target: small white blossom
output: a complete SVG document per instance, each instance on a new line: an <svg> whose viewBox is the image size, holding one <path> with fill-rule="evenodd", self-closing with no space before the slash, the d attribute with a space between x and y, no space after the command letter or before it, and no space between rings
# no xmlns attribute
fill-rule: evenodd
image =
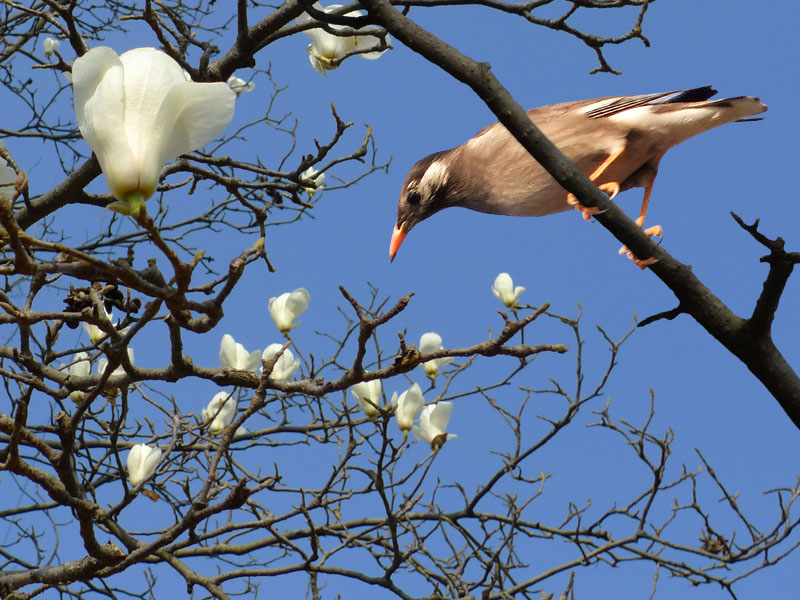
<svg viewBox="0 0 800 600"><path fill-rule="evenodd" d="M85 352L82 351L75 354L72 361L67 365L61 365L59 370L67 372L70 377L81 377L89 375L91 371L91 364L89 360L89 355Z"/></svg>
<svg viewBox="0 0 800 600"><path fill-rule="evenodd" d="M424 405L424 400L422 392L419 385L414 383L410 388L401 394L398 399L396 392L392 396L392 404L395 408L395 414L399 429L403 432L403 438L406 439L414 421L420 413Z"/></svg>
<svg viewBox="0 0 800 600"><path fill-rule="evenodd" d="M303 187L310 199L312 197L325 186L325 173L319 173L312 167L310 167L300 174L303 179L311 180L315 185L312 187Z"/></svg>
<svg viewBox="0 0 800 600"><path fill-rule="evenodd" d="M377 379L371 381L361 382L353 385L351 389L351 393L367 417L374 420L380 414L380 410L382 391L382 385L381 380Z"/></svg>
<svg viewBox="0 0 800 600"><path fill-rule="evenodd" d="M145 444L137 444L130 449L127 459L127 467L131 484L134 488L141 482L153 475L159 463L162 453L159 448L150 446Z"/></svg>
<svg viewBox="0 0 800 600"><path fill-rule="evenodd" d="M237 403L230 393L222 391L215 394L207 406L202 410L201 415L203 421L210 424L209 430L214 434L220 434L224 428L234 420L237 410Z"/></svg>
<svg viewBox="0 0 800 600"><path fill-rule="evenodd" d="M60 365L59 370L63 372L67 372L70 377L81 377L88 376L91 372L91 364L89 360L89 355L85 352L79 352L74 355L72 362L67 365ZM85 397L84 391L74 390L70 394L70 398L75 404L80 404Z"/></svg>
<svg viewBox="0 0 800 600"><path fill-rule="evenodd" d="M495 280L491 290L497 298L509 309L514 309L518 307L518 298L525 289L522 285L514 288L511 276L507 273L500 273Z"/></svg>
<svg viewBox="0 0 800 600"><path fill-rule="evenodd" d="M45 57L48 58L55 52L57 51L60 45L60 41L56 39L50 37L46 37L42 42L42 46L43 52Z"/></svg>
<svg viewBox="0 0 800 600"><path fill-rule="evenodd" d="M278 359L269 375L271 379L278 381L287 379L293 375L300 366L300 360L295 358L292 352L287 348ZM271 359L284 347L280 344L275 343L269 345L264 351L262 355L262 361L267 361Z"/></svg>
<svg viewBox="0 0 800 600"><path fill-rule="evenodd" d="M310 296L307 290L303 288L299 288L291 292L284 293L277 297L270 298L268 302L268 308L271 318L278 328L280 332L286 334L301 323L295 321L308 307L310 303Z"/></svg>
<svg viewBox="0 0 800 600"><path fill-rule="evenodd" d="M60 41L49 37L46 37L43 42L43 49L44 55L47 59L55 52L57 51L60 45Z"/></svg>
<svg viewBox="0 0 800 600"><path fill-rule="evenodd" d="M419 350L422 354L428 354L439 351L443 349L441 336L433 332L427 332L420 337ZM445 357L424 362L422 365L427 377L433 380L435 380L441 368L453 361L453 357Z"/></svg>
<svg viewBox="0 0 800 600"><path fill-rule="evenodd" d="M248 371L256 372L261 364L261 351L257 350L251 353L246 350L242 344L236 343L233 337L229 334L224 334L221 341L220 350L220 361L223 368L227 368Z"/></svg>
<svg viewBox="0 0 800 600"><path fill-rule="evenodd" d="M84 330L89 337L90 341L93 345L105 339L107 335L99 326L90 323L84 322L82 324ZM119 321L113 320L113 312L106 311L105 307L103 305L102 309L106 319L110 322L115 329ZM126 327L118 330L119 334L124 336L130 327Z"/></svg>
<svg viewBox="0 0 800 600"><path fill-rule="evenodd" d="M377 36L368 35L369 28L359 28L360 35L346 36L340 36L329 33L321 28L313 28L303 32L313 40L307 50L312 67L324 77L327 71L335 69L341 65L338 61L354 51L377 47L380 42ZM316 1L312 6L320 12L331 13L343 7L335 4L324 8ZM357 54L357 55L370 60L378 59L385 50ZM304 13L297 20L297 24L302 24L316 22L308 13ZM348 27L336 24L328 24L329 29L340 32ZM359 11L352 11L342 16L349 17L357 17L363 14ZM387 44L389 40L387 35Z"/></svg>
<svg viewBox="0 0 800 600"><path fill-rule="evenodd" d="M246 81L238 77L232 75L227 81L228 86L238 95L242 93L251 91L255 88L255 83L251 81Z"/></svg>
<svg viewBox="0 0 800 600"><path fill-rule="evenodd" d="M16 193L15 185L17 178L17 173L8 164L6 160L0 157L0 199L5 199L10 200ZM0 141L0 148L5 149L5 144Z"/></svg>
<svg viewBox="0 0 800 600"><path fill-rule="evenodd" d="M452 414L453 404L450 402L441 401L436 404L426 406L422 411L420 417L420 425L417 427L413 427L412 431L418 439L428 442L434 451L438 451L444 444L448 440L457 437L455 434L447 434L446 429Z"/></svg>
<svg viewBox="0 0 800 600"><path fill-rule="evenodd" d="M104 356L98 360L98 364L97 371L99 375L102 375L105 371L108 364L108 359ZM111 374L112 377L126 374L121 363ZM133 364L134 360L134 350L131 348L127 348L127 353L130 363Z"/></svg>

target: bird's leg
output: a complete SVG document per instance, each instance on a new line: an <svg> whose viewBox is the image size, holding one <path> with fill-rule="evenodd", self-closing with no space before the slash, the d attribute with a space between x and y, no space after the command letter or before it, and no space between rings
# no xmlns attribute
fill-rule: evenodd
<svg viewBox="0 0 800 600"><path fill-rule="evenodd" d="M601 165L594 170L589 176L589 180L593 182L599 178L617 158L623 154L625 146L609 155ZM581 211L585 220L590 221L592 216L601 212L597 207L587 207L579 203L574 194L569 193L566 200L568 204L576 209ZM610 199L614 198L620 190L620 182L608 182L598 186L598 189L608 194Z"/></svg>
<svg viewBox="0 0 800 600"><path fill-rule="evenodd" d="M648 184L645 189L642 205L639 215L635 221L636 225L643 229L644 223L655 178L655 174ZM632 252L626 246L622 246L618 252L622 255L627 255L638 266L643 269L652 264L658 260L652 257L641 260L635 257ZM663 238L663 229L659 224L642 230L645 234L651 237Z"/></svg>

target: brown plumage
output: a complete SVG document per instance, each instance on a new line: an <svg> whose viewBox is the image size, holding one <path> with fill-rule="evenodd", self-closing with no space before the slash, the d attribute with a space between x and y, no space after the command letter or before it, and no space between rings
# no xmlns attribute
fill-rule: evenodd
<svg viewBox="0 0 800 600"><path fill-rule="evenodd" d="M747 97L707 100L717 92L708 87L646 95L613 97L556 104L528 110L527 114L549 139L585 174L612 197L620 191L635 187L645 187L644 200L637 223L643 225L650 194L660 161L667 150L693 136L728 122L745 119L768 109L758 98ZM580 206L525 150L501 124L495 123L483 129L462 146L428 155L413 166L405 179L398 203L398 217L390 248L392 260L405 236L418 223L444 208L460 206L481 212L517 216L540 216L580 208L587 219L593 211ZM660 235L660 227L645 230L652 235Z"/></svg>

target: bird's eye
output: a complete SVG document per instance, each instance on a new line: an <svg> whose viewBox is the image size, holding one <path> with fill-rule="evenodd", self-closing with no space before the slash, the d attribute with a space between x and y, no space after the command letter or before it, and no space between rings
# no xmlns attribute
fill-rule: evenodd
<svg viewBox="0 0 800 600"><path fill-rule="evenodd" d="M412 205L419 205L421 198L420 193L415 190L413 191L409 191L406 198L407 202Z"/></svg>

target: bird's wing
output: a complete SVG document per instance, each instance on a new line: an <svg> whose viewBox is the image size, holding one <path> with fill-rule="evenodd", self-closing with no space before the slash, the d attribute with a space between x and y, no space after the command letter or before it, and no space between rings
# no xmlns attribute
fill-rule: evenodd
<svg viewBox="0 0 800 600"><path fill-rule="evenodd" d="M683 90L676 90L653 94L622 96L599 98L554 104L531 109L526 111L530 119L540 127L547 127L548 123L559 120L569 113L580 115L590 118L604 118L632 108L649 105L704 101L713 96L717 92L710 86ZM494 128L503 126L496 122L485 127L473 136L472 140L479 138Z"/></svg>
<svg viewBox="0 0 800 600"><path fill-rule="evenodd" d="M668 104L704 101L716 94L716 90L707 85L703 87L686 90L679 90L653 94L616 97L601 99L578 108L579 112L590 118L604 118L633 108L650 105L664 105Z"/></svg>

